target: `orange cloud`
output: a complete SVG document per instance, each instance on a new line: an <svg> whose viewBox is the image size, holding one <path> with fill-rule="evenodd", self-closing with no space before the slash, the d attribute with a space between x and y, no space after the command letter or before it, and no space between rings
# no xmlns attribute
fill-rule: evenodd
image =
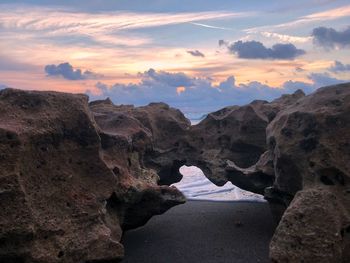
<svg viewBox="0 0 350 263"><path fill-rule="evenodd" d="M179 95L184 92L185 92L186 88L184 87L177 87L176 91L178 95Z"/></svg>

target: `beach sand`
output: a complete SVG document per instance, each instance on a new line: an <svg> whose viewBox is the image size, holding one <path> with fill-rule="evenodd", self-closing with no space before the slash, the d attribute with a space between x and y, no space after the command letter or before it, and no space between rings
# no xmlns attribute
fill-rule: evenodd
<svg viewBox="0 0 350 263"><path fill-rule="evenodd" d="M210 263L242 262L246 263L255 262L268 262L268 248L275 226L267 203L259 202L245 202L241 201L225 202L201 201L188 201L187 203L173 208L163 215L153 217L145 226L125 233L122 240L125 247L125 259L121 262L126 263L189 263L193 262Z"/></svg>

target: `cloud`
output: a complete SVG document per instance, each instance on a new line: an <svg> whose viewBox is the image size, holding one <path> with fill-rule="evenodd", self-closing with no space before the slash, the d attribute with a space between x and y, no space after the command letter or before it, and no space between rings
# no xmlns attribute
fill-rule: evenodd
<svg viewBox="0 0 350 263"><path fill-rule="evenodd" d="M315 22L322 21L322 22L326 21L335 20L341 18L350 16L350 5L346 5L340 7L320 12L314 13L304 16L298 18L290 22L273 25L262 26L251 28L244 30L244 31L248 33L272 30L284 30L292 28L295 28L307 25L308 24L314 24Z"/></svg>
<svg viewBox="0 0 350 263"><path fill-rule="evenodd" d="M283 88L290 91L300 89L304 90L305 93L309 93L320 87L328 86L342 83L347 82L349 82L350 80L344 80L335 78L331 76L327 73L312 73L308 75L308 79L312 82L311 83L307 83L299 81L288 81L283 84Z"/></svg>
<svg viewBox="0 0 350 263"><path fill-rule="evenodd" d="M304 72L305 70L304 69L300 67L296 67L295 70L295 71L301 73L299 72Z"/></svg>
<svg viewBox="0 0 350 263"><path fill-rule="evenodd" d="M186 52L193 56L198 57L203 57L204 59L205 55L203 53L197 50L190 50Z"/></svg>
<svg viewBox="0 0 350 263"><path fill-rule="evenodd" d="M350 47L350 27L342 31L338 31L332 28L320 27L313 29L312 35L314 39L314 43L329 49L340 48Z"/></svg>
<svg viewBox="0 0 350 263"><path fill-rule="evenodd" d="M102 13L88 13L70 9L41 7L19 6L5 6L0 7L0 21L1 29L16 37L29 35L34 39L43 39L62 38L66 41L86 41L106 45L137 46L151 43L153 39L132 34L127 32L131 30L151 28L195 22L204 21L252 16L252 13L238 12L215 11L209 12L171 12L167 13L163 12L144 12L114 11Z"/></svg>
<svg viewBox="0 0 350 263"><path fill-rule="evenodd" d="M294 36L285 34L273 33L275 32L262 31L264 32L259 32L261 35L269 39L274 38L278 40L279 41L291 43L305 43L309 42L312 38L313 37L304 37Z"/></svg>
<svg viewBox="0 0 350 263"><path fill-rule="evenodd" d="M298 49L292 44L281 44L281 43L273 45L271 49L264 46L261 42L255 41L248 41L244 42L242 41L238 41L228 45L228 50L232 53L237 54L239 58L254 59L269 59L292 60L299 56L305 54L305 50Z"/></svg>
<svg viewBox="0 0 350 263"><path fill-rule="evenodd" d="M0 13L0 21L3 27L7 29L15 29L17 28L31 30L53 30L53 32L73 32L77 33L82 30L85 32L96 33L101 31L106 32L106 31L113 32L117 30L136 29L178 24L187 23L205 20L213 20L226 18L252 16L252 13L243 13L219 11L205 12L160 13L124 12L115 12L91 14L91 13L76 12L46 8L24 8L8 9L4 8Z"/></svg>
<svg viewBox="0 0 350 263"><path fill-rule="evenodd" d="M288 80L290 81L286 81L283 85L283 88L287 91L289 91L285 93L291 93L295 91L300 89L304 91L307 94L312 92L316 89L325 85L316 86L315 83L308 83L300 81L296 81Z"/></svg>
<svg viewBox="0 0 350 263"><path fill-rule="evenodd" d="M342 72L350 71L350 64L344 64L339 61L334 61L334 63L330 68L329 66L328 70L335 73Z"/></svg>
<svg viewBox="0 0 350 263"><path fill-rule="evenodd" d="M194 85L194 79L181 72L177 73L171 73L164 71L158 71L158 72L153 69L149 69L149 70L143 73L138 74L142 79L144 85L156 85L165 84L168 86L173 87L177 87L181 86L185 87L189 87Z"/></svg>
<svg viewBox="0 0 350 263"><path fill-rule="evenodd" d="M3 84L0 84L0 90L7 88L9 88L9 87Z"/></svg>
<svg viewBox="0 0 350 263"><path fill-rule="evenodd" d="M73 66L66 62L67 63L62 63L56 66L55 64L45 66L45 71L49 77L50 76L63 77L64 79L71 80L78 80L93 79L97 78L102 77L102 76L87 70L83 72L82 71L81 69L74 69Z"/></svg>
<svg viewBox="0 0 350 263"><path fill-rule="evenodd" d="M218 43L220 47L224 46L228 46L229 44L230 43L224 40L219 40Z"/></svg>
<svg viewBox="0 0 350 263"><path fill-rule="evenodd" d="M332 77L327 73L311 73L308 77L314 84L314 85L319 87L324 86L326 86L338 84L341 82L348 82L346 81L342 81L336 78Z"/></svg>
<svg viewBox="0 0 350 263"><path fill-rule="evenodd" d="M7 56L1 55L0 56L0 70L3 71L26 71L31 70L35 68L35 66L18 61L17 60Z"/></svg>
<svg viewBox="0 0 350 263"><path fill-rule="evenodd" d="M172 106L180 109L188 115L194 112L205 113L230 105L242 105L250 102L256 99L271 100L287 93L292 93L299 89L309 93L320 87L339 83L347 81L333 78L327 74L310 74L309 79L309 83L297 81L287 81L280 87L274 87L255 81L245 84L240 84L236 83L235 77L231 76L218 84L214 84L212 79L208 78L192 77L182 73L173 73L151 69L143 73L139 73L140 82L136 84L123 84L117 83L111 86L105 84L100 82L96 84L95 90L88 90L87 93L92 100L109 97L117 104L125 104L144 105L153 102L165 102Z"/></svg>

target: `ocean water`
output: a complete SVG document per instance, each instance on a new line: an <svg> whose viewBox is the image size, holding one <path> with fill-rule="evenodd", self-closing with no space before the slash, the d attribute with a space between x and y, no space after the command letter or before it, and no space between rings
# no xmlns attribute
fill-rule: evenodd
<svg viewBox="0 0 350 263"><path fill-rule="evenodd" d="M217 186L208 180L203 173L198 167L192 166L184 166L179 169L184 178L179 182L172 185L176 186L180 191L182 191L188 200L195 200L218 201L254 201L263 202L265 201L262 195L255 194L241 189L230 182L227 182L224 186L220 187Z"/></svg>

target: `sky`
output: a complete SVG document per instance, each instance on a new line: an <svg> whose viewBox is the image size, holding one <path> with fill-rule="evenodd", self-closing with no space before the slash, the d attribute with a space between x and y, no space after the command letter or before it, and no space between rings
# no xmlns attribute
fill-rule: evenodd
<svg viewBox="0 0 350 263"><path fill-rule="evenodd" d="M50 90L88 94L92 100L110 97L115 104L131 104L140 105L162 101L180 109L190 116L209 112L228 105L245 104L255 99L271 100L283 94L302 89L309 93L322 86L350 81L350 4L348 0L299 0L289 1L253 0L249 1L227 0L153 0L144 1L134 0L93 0L89 1L73 0L0 0L0 89L7 87L31 90Z"/></svg>

